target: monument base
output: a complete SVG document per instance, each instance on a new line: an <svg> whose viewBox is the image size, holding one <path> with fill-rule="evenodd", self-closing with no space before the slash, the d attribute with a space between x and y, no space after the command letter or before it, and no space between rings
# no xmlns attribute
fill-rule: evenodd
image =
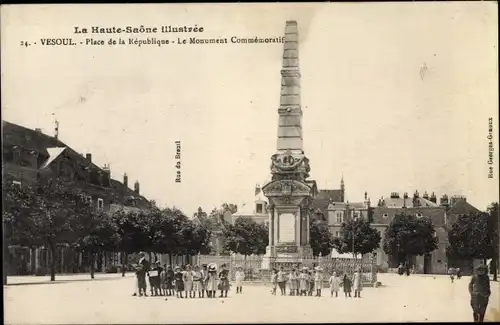
<svg viewBox="0 0 500 325"><path fill-rule="evenodd" d="M312 249L309 245L305 246L297 246L280 245L276 246L266 246L266 253L263 258L261 268L264 269L270 269L276 267L282 266L287 268L292 265L299 266L306 266L311 267L313 263L313 254Z"/></svg>

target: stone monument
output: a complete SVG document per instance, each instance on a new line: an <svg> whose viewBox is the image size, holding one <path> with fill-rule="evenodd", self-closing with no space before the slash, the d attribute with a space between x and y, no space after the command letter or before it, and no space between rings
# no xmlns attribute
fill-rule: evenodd
<svg viewBox="0 0 500 325"><path fill-rule="evenodd" d="M302 115L300 91L300 76L298 53L298 26L296 21L286 21L283 60L281 73L282 77L280 103L278 110L279 118L278 128L277 151L271 158L271 167L272 180L262 188L263 193L269 200L269 241L263 267L268 268L275 263L299 262L304 263L303 259L312 257L312 251L310 244L309 220L312 212L312 201L317 192L317 187L315 181L308 180L310 168L309 161L304 154L303 148L302 125Z"/></svg>

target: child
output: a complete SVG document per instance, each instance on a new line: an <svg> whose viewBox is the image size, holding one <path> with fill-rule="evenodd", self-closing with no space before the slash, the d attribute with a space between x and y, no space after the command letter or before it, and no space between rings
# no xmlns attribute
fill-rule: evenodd
<svg viewBox="0 0 500 325"><path fill-rule="evenodd" d="M171 266L170 265L166 267L165 276L165 280L164 278L165 284L164 284L166 291L166 295L169 296L173 296L174 292L174 271L173 271Z"/></svg>
<svg viewBox="0 0 500 325"><path fill-rule="evenodd" d="M360 293L362 289L362 282L361 271L358 267L353 275L353 281L352 279L354 290L354 297L362 298L360 296Z"/></svg>
<svg viewBox="0 0 500 325"><path fill-rule="evenodd" d="M221 265L221 270L219 274L219 282L220 290L221 292L219 298L226 297L230 286L229 279L229 272L226 268L226 264L222 264L224 265Z"/></svg>
<svg viewBox="0 0 500 325"><path fill-rule="evenodd" d="M351 285L352 287L351 281L347 275L346 273L345 273L342 280L342 284L345 295L345 297L351 297Z"/></svg>
<svg viewBox="0 0 500 325"><path fill-rule="evenodd" d="M330 290L331 292L331 298L335 292L335 297L338 297L338 293L340 284L340 281L335 271L334 271L329 279Z"/></svg>
<svg viewBox="0 0 500 325"><path fill-rule="evenodd" d="M184 284L183 277L183 273L180 267L178 266L177 266L174 271L174 278L175 282L176 296L179 298L183 298Z"/></svg>
<svg viewBox="0 0 500 325"><path fill-rule="evenodd" d="M217 287L217 265L213 263L212 263L208 265L208 274L206 282L207 293L207 297L211 298L215 298L215 295Z"/></svg>
<svg viewBox="0 0 500 325"><path fill-rule="evenodd" d="M186 265L185 270L183 273L184 289L186 297L187 298L192 298L193 296L193 272L190 265L188 265L190 264Z"/></svg>
<svg viewBox="0 0 500 325"><path fill-rule="evenodd" d="M201 279L200 283L201 283L202 294L202 298L206 297L205 296L205 291L207 291L207 298L208 296L207 284L208 280L208 272L207 265L205 264L203 264L200 273L201 271Z"/></svg>
<svg viewBox="0 0 500 325"><path fill-rule="evenodd" d="M321 294L323 282L322 270L319 266L315 268L316 274L315 272L314 282L314 286L316 290L316 295L314 296L321 297Z"/></svg>
<svg viewBox="0 0 500 325"><path fill-rule="evenodd" d="M277 283L277 276L278 272L275 268L274 270L273 268L270 281L272 285L272 289L271 293L274 295L276 295Z"/></svg>
<svg viewBox="0 0 500 325"><path fill-rule="evenodd" d="M242 293L242 286L245 275L242 267L239 267L235 274L236 289L236 293Z"/></svg>
<svg viewBox="0 0 500 325"><path fill-rule="evenodd" d="M284 296L286 295L286 278L282 268L281 266L277 274L277 280L276 280L280 289L281 295Z"/></svg>
<svg viewBox="0 0 500 325"><path fill-rule="evenodd" d="M314 290L314 286L315 272L314 270L310 270L309 272L308 281L308 296L312 296Z"/></svg>
<svg viewBox="0 0 500 325"><path fill-rule="evenodd" d="M303 296L307 295L308 287L308 282L309 278L307 272L307 268L304 268L298 278L299 282L299 284L300 296L305 295Z"/></svg>
<svg viewBox="0 0 500 325"><path fill-rule="evenodd" d="M203 287L202 286L202 274L198 265L197 264L194 268L193 275L193 287L192 289L193 293L193 297L196 297L196 292L198 292L198 298L201 298L202 296Z"/></svg>
<svg viewBox="0 0 500 325"><path fill-rule="evenodd" d="M455 269L450 267L448 270L448 275L450 276L451 282L452 283L454 283L454 277Z"/></svg>
<svg viewBox="0 0 500 325"><path fill-rule="evenodd" d="M160 275L163 270L160 265L160 261L156 261L153 265L153 268L150 270L149 275L150 286L151 296L157 296L162 293L161 292L161 287L160 289L161 282Z"/></svg>
<svg viewBox="0 0 500 325"><path fill-rule="evenodd" d="M289 282L290 292L290 296L294 296L295 295L298 288L297 285L298 284L297 279L298 281L295 268L290 272L289 277Z"/></svg>

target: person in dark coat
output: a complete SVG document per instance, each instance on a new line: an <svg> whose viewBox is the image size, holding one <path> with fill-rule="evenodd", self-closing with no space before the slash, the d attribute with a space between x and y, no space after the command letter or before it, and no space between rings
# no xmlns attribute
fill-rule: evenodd
<svg viewBox="0 0 500 325"><path fill-rule="evenodd" d="M139 263L138 268L136 271L137 282L138 288L139 296L147 296L146 290L147 290L146 276L147 276L149 269L149 261L145 258L145 253L141 252L140 255ZM134 292L134 296L136 295Z"/></svg>
<svg viewBox="0 0 500 325"><path fill-rule="evenodd" d="M178 298L183 298L184 284L183 280L184 276L184 275L181 268L178 266L177 266L174 271L174 275L176 294Z"/></svg>
<svg viewBox="0 0 500 325"><path fill-rule="evenodd" d="M174 271L173 271L171 266L169 264L167 267L166 265L165 277L164 282L165 280L166 295L169 296L173 296L174 294Z"/></svg>
<svg viewBox="0 0 500 325"><path fill-rule="evenodd" d="M153 265L153 266L149 272L149 278L151 295L154 296L162 295L161 288L161 280L160 276L163 270L161 266L159 261L156 261Z"/></svg>
<svg viewBox="0 0 500 325"><path fill-rule="evenodd" d="M476 267L475 274L471 278L468 288L469 292L471 296L471 306L473 310L473 316L474 322L483 322L484 318L487 308L491 292L490 285L490 281L489 277L487 273L487 267L484 265L480 265Z"/></svg>
<svg viewBox="0 0 500 325"><path fill-rule="evenodd" d="M219 297L227 297L227 294L230 286L229 279L229 272L226 268L226 264L222 264L224 265L221 265L221 270L219 273L219 289L221 292Z"/></svg>

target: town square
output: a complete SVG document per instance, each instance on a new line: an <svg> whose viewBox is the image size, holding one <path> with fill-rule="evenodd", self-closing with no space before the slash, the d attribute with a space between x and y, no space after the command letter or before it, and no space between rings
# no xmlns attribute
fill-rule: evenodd
<svg viewBox="0 0 500 325"><path fill-rule="evenodd" d="M89 281L87 276L85 281L70 281L71 276L63 277L69 282L19 285L7 286L3 300L10 306L4 315L6 324L65 324L71 316L71 323L87 324L100 323L236 323L285 322L289 323L312 322L389 322L466 322L470 319L469 302L467 287L469 279L465 277L451 285L447 276L418 276L402 277L392 274L387 274L380 278L387 286L380 288L366 288L361 299L331 298L327 288L323 297L283 297L270 295L270 285L258 284L244 284L243 295L237 295L232 287L227 299L179 299L173 298L166 300L162 297L132 297L130 293L134 280L132 275L116 278L109 276L104 280ZM484 321L498 321L498 295L492 295L497 298L489 303L493 306ZM492 288L493 292L498 292L498 282ZM30 306L30 312L26 312L26 306ZM40 304L41 300L51 302Z"/></svg>
<svg viewBox="0 0 500 325"><path fill-rule="evenodd" d="M185 22L172 23L166 33L159 18L134 31L143 46L132 49L117 35L122 28L100 28L91 46L78 36L59 61L49 54L44 42L6 51L8 75L16 76L8 89L2 122L3 270L5 323L11 324L223 323L482 322L500 321L500 290L498 278L500 257L497 151L494 79L495 54L491 47L494 18L482 20L492 7L482 4L467 12L468 4L453 4L455 10L465 10L458 23L450 12L428 9L408 11L391 3L380 7L385 19L360 6L328 6L314 25L307 17L313 8L296 4L277 7L207 7L207 15L195 24L200 42L181 42L192 35ZM24 16L21 7L12 6L1 10L12 26L26 20L26 34L51 23L40 6L27 7L31 15ZM223 22L237 14L248 18L235 22L231 37L253 42L215 42L225 37ZM52 84L29 66L41 61L58 69ZM61 25L86 35L68 17L85 12L62 6ZM140 6L112 16L134 20L154 7ZM265 17L266 8L274 15L264 27L257 27L249 17ZM455 31L465 24L485 37L479 38ZM171 7L183 19L189 17L189 11ZM359 55L367 47L374 48L373 57ZM28 97L17 93L21 85L27 85ZM425 18L433 33L416 22ZM404 29L386 25L388 21L397 21ZM473 116L467 111L473 104L478 108ZM157 41L166 46L147 47Z"/></svg>

